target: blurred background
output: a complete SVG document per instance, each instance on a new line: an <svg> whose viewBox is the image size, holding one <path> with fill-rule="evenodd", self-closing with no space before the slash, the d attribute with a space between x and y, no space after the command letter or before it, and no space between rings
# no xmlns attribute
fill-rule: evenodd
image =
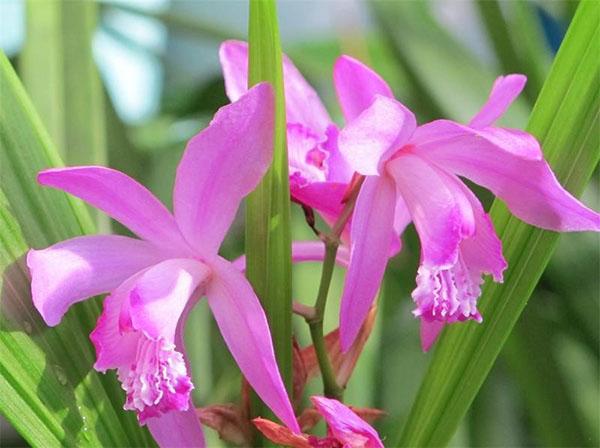
<svg viewBox="0 0 600 448"><path fill-rule="evenodd" d="M149 0L110 2L0 0L0 45L15 66L42 119L67 164L110 164L141 181L168 205L176 166L188 139L205 126L217 108L227 103L218 58L218 45L225 39L246 39L248 6L246 1L189 1ZM503 121L505 125L523 128L578 2L574 1L507 1L433 0L429 1L290 0L278 2L282 47L322 97L334 120L342 124L331 81L332 62L343 52L367 62L389 82L398 98L414 110L421 123L442 116L466 122L484 102L496 76L514 71L528 74L528 88ZM517 326L452 443L457 446L597 446L599 438L600 309L599 304L600 254L597 235L572 234L563 236L550 265ZM410 313L419 248L412 226L404 235L404 251L390 263L380 296L377 323L347 389L346 400L350 405L382 408L393 418L380 420L376 425L384 437L408 412L431 355L421 353L417 322ZM192 361L197 405L236 401L240 388L240 374L224 346L205 304L200 302L189 321L186 338ZM294 297L306 303L313 303L320 274L319 264L307 264L294 267ZM335 329L344 272L337 272L328 303L326 329ZM243 212L221 251L229 259L243 252ZM293 239L312 239L299 208L293 206ZM0 446L23 446L23 440L3 420L0 432ZM585 204L600 209L597 172L584 197ZM303 346L310 340L303 320L295 320L297 338ZM126 232L121 228L97 217L103 231ZM209 430L209 446L226 446ZM478 188L479 197L489 207L492 196ZM310 383L310 391L320 392L319 379Z"/></svg>

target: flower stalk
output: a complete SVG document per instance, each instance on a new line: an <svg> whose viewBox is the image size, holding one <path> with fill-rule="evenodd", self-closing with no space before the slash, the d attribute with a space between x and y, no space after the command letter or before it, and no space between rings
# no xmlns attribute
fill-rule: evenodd
<svg viewBox="0 0 600 448"><path fill-rule="evenodd" d="M342 401L343 397L343 389L337 382L325 345L323 324L327 298L331 282L341 235L351 215L364 178L360 176L359 180L353 183L343 210L338 219L328 233L320 235L325 247L325 254L319 288L312 315L305 318L309 326L311 337L317 358L322 377L325 396Z"/></svg>

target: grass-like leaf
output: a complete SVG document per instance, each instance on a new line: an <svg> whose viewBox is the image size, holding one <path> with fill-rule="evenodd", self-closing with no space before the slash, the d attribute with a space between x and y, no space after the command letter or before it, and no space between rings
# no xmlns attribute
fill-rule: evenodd
<svg viewBox="0 0 600 448"><path fill-rule="evenodd" d="M290 209L286 131L285 101L283 87L282 54L280 44L275 0L250 0L249 32L249 84L253 85L262 81L269 81L275 90L275 111L274 156L271 167L255 191L248 196L246 214L246 239L247 275L261 301L267 315L275 348L278 364L286 386L290 391L292 370L291 253Z"/></svg>
<svg viewBox="0 0 600 448"><path fill-rule="evenodd" d="M0 398L0 411L32 446L145 446L153 443L146 430L138 427L133 414L121 410L124 397L113 375L102 376L93 370L94 352L88 337L99 313L98 302L92 301L75 306L57 328L47 328L31 304L29 277L24 258L29 247L44 247L57 241L94 230L94 226L83 204L63 194L39 187L35 180L37 170L61 164L60 158L6 56L0 53L0 166Z"/></svg>
<svg viewBox="0 0 600 448"><path fill-rule="evenodd" d="M549 260L558 239L558 234L534 228L512 217L504 205L496 200L490 212L504 247L504 252L509 265L503 284L486 283L481 301L481 312L485 319L483 324L453 325L447 329L439 342L410 414L395 446L434 446L447 445L490 370L503 345L519 317ZM600 60L597 56L595 44L600 38L599 3L585 0L580 5L530 118L528 129L541 143L546 157L563 185L574 194L581 194L600 158L598 147L600 96Z"/></svg>
<svg viewBox="0 0 600 448"><path fill-rule="evenodd" d="M58 0L49 2L27 1L27 35L24 48L19 61L19 73L27 91L63 160L69 165L106 164L104 105L104 98L101 84L92 55L92 39L96 26L96 3Z"/></svg>

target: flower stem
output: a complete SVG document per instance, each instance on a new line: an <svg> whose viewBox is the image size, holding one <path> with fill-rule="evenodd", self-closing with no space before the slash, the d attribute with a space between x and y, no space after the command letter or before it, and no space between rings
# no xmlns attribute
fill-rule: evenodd
<svg viewBox="0 0 600 448"><path fill-rule="evenodd" d="M325 346L323 324L326 304L336 259L337 252L340 242L340 237L347 222L352 214L357 197L364 178L361 177L352 187L344 208L330 232L321 236L326 248L318 294L314 307L314 315L306 318L309 327L312 340L322 377L325 396L339 400L343 400L343 388L337 382L334 371Z"/></svg>

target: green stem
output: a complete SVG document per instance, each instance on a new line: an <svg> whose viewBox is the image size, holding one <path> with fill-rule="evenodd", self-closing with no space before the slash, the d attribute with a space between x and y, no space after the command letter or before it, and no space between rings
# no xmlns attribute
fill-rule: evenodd
<svg viewBox="0 0 600 448"><path fill-rule="evenodd" d="M324 316L328 294L335 265L337 252L340 242L340 236L353 211L359 191L364 180L362 176L354 185L343 210L330 232L322 237L325 247L325 254L319 288L314 307L314 314L306 319L310 329L311 337L319 365L323 382L325 396L342 401L344 389L337 382L333 368L327 352L324 340Z"/></svg>
<svg viewBox="0 0 600 448"><path fill-rule="evenodd" d="M318 295L316 300L314 317L307 320L320 369L323 381L324 393L327 397L343 400L343 389L337 383L331 363L325 347L323 326L325 306L334 268L337 251L339 245L337 238L325 240L325 245L326 249Z"/></svg>

